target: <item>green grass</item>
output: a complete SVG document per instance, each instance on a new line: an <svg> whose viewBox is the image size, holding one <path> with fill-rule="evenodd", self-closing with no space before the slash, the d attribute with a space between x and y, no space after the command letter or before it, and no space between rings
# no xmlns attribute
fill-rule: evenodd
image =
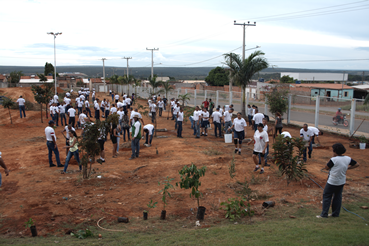
<svg viewBox="0 0 369 246"><path fill-rule="evenodd" d="M343 210L339 218L318 219L314 216L320 214L320 209L306 204L301 208L300 204L277 205L276 207L268 209L263 217L253 218L251 224L246 217L236 225L226 220L219 218L221 222L215 226L210 220L206 220L200 224L208 223L212 226L208 228L194 228L194 221L172 217L166 221L161 221L156 218L149 218L148 222L140 219L132 219L129 224L102 225L114 229L123 229L125 232L111 232L103 231L94 227L89 227L94 234L93 238L79 239L70 236L58 237L53 236L33 238L28 237L22 238L6 238L0 237L0 245L117 245L325 245L369 245L369 223ZM346 208L369 220L369 211L358 208L368 203L367 198L365 202L358 202L350 204L346 204ZM103 235L103 239L96 238L99 233ZM292 214L296 219L288 218ZM188 226L183 228L184 223Z"/></svg>

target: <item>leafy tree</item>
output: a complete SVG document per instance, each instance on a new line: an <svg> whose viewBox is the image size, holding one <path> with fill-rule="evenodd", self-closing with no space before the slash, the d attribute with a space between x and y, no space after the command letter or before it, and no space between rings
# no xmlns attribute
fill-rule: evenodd
<svg viewBox="0 0 369 246"><path fill-rule="evenodd" d="M289 75L285 75L280 78L280 83L294 83L294 79L293 78L288 76Z"/></svg>
<svg viewBox="0 0 369 246"><path fill-rule="evenodd" d="M44 74L37 74L38 78L39 76L39 81L43 83L47 82L48 79L47 78Z"/></svg>
<svg viewBox="0 0 369 246"><path fill-rule="evenodd" d="M79 87L83 87L84 85L83 81L80 80L75 84Z"/></svg>
<svg viewBox="0 0 369 246"><path fill-rule="evenodd" d="M49 76L51 74L53 77L54 75L54 70L55 72L53 64L47 62L45 63L44 74L45 76Z"/></svg>
<svg viewBox="0 0 369 246"><path fill-rule="evenodd" d="M169 178L169 176L168 175L164 181L165 182L158 182L158 185L164 185L163 189L159 191L159 194L162 194L163 208L164 211L167 204L167 196L171 197L171 194L167 191L170 189L174 189L173 185L169 183L174 180L173 178Z"/></svg>
<svg viewBox="0 0 369 246"><path fill-rule="evenodd" d="M261 51L256 51L244 60L238 55L233 53L225 54L225 59L226 59L225 63L230 69L230 73L229 75L233 80L235 84L242 88L242 91L245 91L246 87L250 82L253 75L262 70L268 68L269 65L266 59L260 56L266 55ZM243 93L242 100L242 113L243 117L246 117L246 106L245 93Z"/></svg>
<svg viewBox="0 0 369 246"><path fill-rule="evenodd" d="M287 112L288 106L288 95L289 91L279 86L277 86L265 94L266 100L267 98L267 103L269 107L269 111L274 115L278 112L282 115Z"/></svg>
<svg viewBox="0 0 369 246"><path fill-rule="evenodd" d="M11 122L12 125L12 120L11 115L10 108L14 106L15 104L15 102L10 98L4 97L2 104L4 108L7 108L8 110Z"/></svg>
<svg viewBox="0 0 369 246"><path fill-rule="evenodd" d="M182 101L182 105L184 108L185 103L190 100L190 96L189 96L190 94L188 93L183 95L178 95L178 100Z"/></svg>
<svg viewBox="0 0 369 246"><path fill-rule="evenodd" d="M24 75L22 71L12 71L14 72L10 72L10 79L11 77L10 83L16 84L14 83L19 83L19 82L21 78L21 76L25 76Z"/></svg>
<svg viewBox="0 0 369 246"><path fill-rule="evenodd" d="M369 94L368 94L365 99L364 101L364 105L365 105L369 104Z"/></svg>
<svg viewBox="0 0 369 246"><path fill-rule="evenodd" d="M154 75L152 78L150 75L149 79L149 83L152 87L153 89L154 94L156 89L157 88L163 84L163 82L161 81L156 81L157 77L157 75Z"/></svg>
<svg viewBox="0 0 369 246"><path fill-rule="evenodd" d="M168 82L170 81L167 81L162 83L163 89L167 99L168 99L168 92L169 92L174 89L173 86Z"/></svg>
<svg viewBox="0 0 369 246"><path fill-rule="evenodd" d="M109 79L111 84L119 84L119 76L118 75L114 75L109 78L111 79Z"/></svg>
<svg viewBox="0 0 369 246"><path fill-rule="evenodd" d="M31 89L34 95L35 100L41 105L41 121L43 124L42 111L42 104L45 104L46 114L46 118L48 118L48 114L47 112L48 108L47 105L49 102L50 98L52 98L53 94L53 88L52 84L46 83L45 82L42 86L34 85L33 84Z"/></svg>
<svg viewBox="0 0 369 246"><path fill-rule="evenodd" d="M205 79L205 80L209 85L214 86L218 86L229 85L229 78L225 69L221 67L218 66L210 71L208 76Z"/></svg>

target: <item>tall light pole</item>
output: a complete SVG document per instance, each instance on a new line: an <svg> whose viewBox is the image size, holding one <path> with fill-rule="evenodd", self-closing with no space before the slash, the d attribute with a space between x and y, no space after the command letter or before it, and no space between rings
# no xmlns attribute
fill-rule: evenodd
<svg viewBox="0 0 369 246"><path fill-rule="evenodd" d="M106 92L106 88L105 77L105 62L106 58L102 58L101 60L103 61L103 78L104 88L104 92Z"/></svg>
<svg viewBox="0 0 369 246"><path fill-rule="evenodd" d="M243 45L242 56L242 60L246 59L245 58L245 49L246 45L245 41L246 35L246 26L256 26L256 22L253 23L255 24L250 24L250 21L247 22L249 23L236 23L236 21L234 21L234 25L242 25L243 27Z"/></svg>
<svg viewBox="0 0 369 246"><path fill-rule="evenodd" d="M156 48L150 49L146 48L146 50L151 50L152 56L152 60L151 73L151 77L152 79L154 74L153 71L153 51L158 51L159 49L160 48Z"/></svg>
<svg viewBox="0 0 369 246"><path fill-rule="evenodd" d="M55 90L55 94L57 93L57 89L56 82L57 84L56 77L56 49L55 40L57 35L61 35L62 33L63 32L52 33L54 32L49 32L46 34L53 35L54 37L54 76ZM47 76L46 74L45 76Z"/></svg>
<svg viewBox="0 0 369 246"><path fill-rule="evenodd" d="M132 59L132 57L126 57L122 58L127 60L127 80L129 77L129 59Z"/></svg>

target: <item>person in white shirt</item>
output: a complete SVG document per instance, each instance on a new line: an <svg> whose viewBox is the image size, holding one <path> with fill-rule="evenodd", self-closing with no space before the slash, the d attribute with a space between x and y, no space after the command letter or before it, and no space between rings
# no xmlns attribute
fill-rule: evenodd
<svg viewBox="0 0 369 246"><path fill-rule="evenodd" d="M115 102L116 104L119 100L119 96L120 98L119 93L116 93L114 97L115 97Z"/></svg>
<svg viewBox="0 0 369 246"><path fill-rule="evenodd" d="M152 140L154 135L155 129L154 130L154 125L150 124L148 124L144 126L143 130L146 135L146 141L144 145L147 147L151 147Z"/></svg>
<svg viewBox="0 0 369 246"><path fill-rule="evenodd" d="M229 111L229 107L230 109L229 105L225 105L224 107L224 111Z"/></svg>
<svg viewBox="0 0 369 246"><path fill-rule="evenodd" d="M67 97L71 96L70 95L69 91L68 93L67 91L65 95L67 96L65 97Z"/></svg>
<svg viewBox="0 0 369 246"><path fill-rule="evenodd" d="M25 101L22 97L21 95L17 100L16 102L18 103L20 114L20 118L22 118L22 113L23 111L23 116L26 117L25 110Z"/></svg>
<svg viewBox="0 0 369 246"><path fill-rule="evenodd" d="M175 123L175 129L176 131L178 127L177 120L177 115L180 110L180 103L178 102L176 102L173 107L173 112Z"/></svg>
<svg viewBox="0 0 369 246"><path fill-rule="evenodd" d="M112 106L110 109L110 114L113 114L117 112L117 107L116 109L115 104L110 105Z"/></svg>
<svg viewBox="0 0 369 246"><path fill-rule="evenodd" d="M313 130L308 129L308 125L306 124L304 124L302 129L300 131L300 138L304 138L303 139L307 144L308 147L305 147L303 153L303 159L306 163L307 159L306 152L307 152L307 148L309 149L308 156L309 154L309 158L311 158L311 154L313 149L312 146L312 138L314 134L312 131Z"/></svg>
<svg viewBox="0 0 369 246"><path fill-rule="evenodd" d="M87 99L85 102L85 108L87 112L86 115L88 115L88 113L90 117L92 117L90 107L89 101Z"/></svg>
<svg viewBox="0 0 369 246"><path fill-rule="evenodd" d="M222 109L220 105L218 105L219 111L223 116L224 112L223 107Z"/></svg>
<svg viewBox="0 0 369 246"><path fill-rule="evenodd" d="M106 100L105 105L105 118L107 119L109 115L110 111L110 104L109 100Z"/></svg>
<svg viewBox="0 0 369 246"><path fill-rule="evenodd" d="M127 96L125 92L123 95L123 100L125 100Z"/></svg>
<svg viewBox="0 0 369 246"><path fill-rule="evenodd" d="M161 117L162 116L162 112L164 107L164 103L162 99L160 99L157 104L158 104L159 112L159 116Z"/></svg>
<svg viewBox="0 0 369 246"><path fill-rule="evenodd" d="M202 115L201 129L203 137L204 136L208 136L207 132L207 128L209 124L209 112L208 112L206 107L204 107L201 113Z"/></svg>
<svg viewBox="0 0 369 246"><path fill-rule="evenodd" d="M123 108L118 108L120 109L116 112L119 116L119 125L121 126L121 130L123 130L123 117L125 114L123 110ZM112 111L114 107L113 107L111 111Z"/></svg>
<svg viewBox="0 0 369 246"><path fill-rule="evenodd" d="M260 124L262 124L262 120L264 119L264 114L258 112L258 111L257 107L255 110L255 114L252 119L254 128L254 131L257 131L257 126Z"/></svg>
<svg viewBox="0 0 369 246"><path fill-rule="evenodd" d="M66 106L64 102L64 101L58 106L59 110L61 124L63 127L63 119L66 126L67 124L65 113Z"/></svg>
<svg viewBox="0 0 369 246"><path fill-rule="evenodd" d="M253 109L250 105L249 103L247 106L247 110L249 125L252 126L253 111Z"/></svg>
<svg viewBox="0 0 369 246"><path fill-rule="evenodd" d="M262 121L263 127L263 131L265 131L268 135L269 137L269 132L273 130L274 129L268 129L267 120L265 117ZM269 145L268 145L265 152L264 157L265 165L263 166L269 166L271 165L267 164L267 157L269 153ZM259 155L259 166L261 163L261 155Z"/></svg>
<svg viewBox="0 0 369 246"><path fill-rule="evenodd" d="M104 113L105 115L105 105L106 99L104 98L100 105L101 115L102 118L105 118Z"/></svg>
<svg viewBox="0 0 369 246"><path fill-rule="evenodd" d="M82 112L83 105L83 101L81 100L80 99L77 103L78 113L79 116Z"/></svg>
<svg viewBox="0 0 369 246"><path fill-rule="evenodd" d="M68 126L67 124L61 132L64 135L63 133L66 132L66 137L65 135L66 141L66 146L69 146L69 142L70 136L69 132L71 131L75 131L75 127L74 129L71 124L68 124ZM67 148L66 151L66 157L67 155L69 150Z"/></svg>
<svg viewBox="0 0 369 246"><path fill-rule="evenodd" d="M323 132L318 129L319 128L309 126L308 129L310 129L313 133L312 140L312 144L315 144L315 136L317 140L317 142L320 144L318 145L322 144L320 142L319 135L323 135Z"/></svg>
<svg viewBox="0 0 369 246"><path fill-rule="evenodd" d="M142 116L138 111L138 109L134 109L134 111L132 107L131 109L130 118L131 125L135 124L134 123L134 117L137 116L137 118L141 121L142 125L144 125L143 118L142 120ZM125 110L124 112L126 112Z"/></svg>
<svg viewBox="0 0 369 246"><path fill-rule="evenodd" d="M121 108L123 108L123 103L119 101L116 103L117 109L118 110Z"/></svg>
<svg viewBox="0 0 369 246"><path fill-rule="evenodd" d="M92 100L94 103L95 99L95 91L93 91L92 96Z"/></svg>
<svg viewBox="0 0 369 246"><path fill-rule="evenodd" d="M291 134L289 132L285 131L280 134L283 135L283 138L290 137L288 138L292 138Z"/></svg>
<svg viewBox="0 0 369 246"><path fill-rule="evenodd" d="M85 100L85 95L84 97L85 92L83 92L83 93L80 97L81 101L84 102Z"/></svg>
<svg viewBox="0 0 369 246"><path fill-rule="evenodd" d="M177 114L177 137L179 138L183 138L182 135L183 126L182 128L184 116L183 109L181 106L180 109L178 113ZM162 101L161 99L159 102Z"/></svg>
<svg viewBox="0 0 369 246"><path fill-rule="evenodd" d="M174 118L173 109L176 104L174 100L174 98L172 98L170 103L171 105L172 120L174 120Z"/></svg>
<svg viewBox="0 0 369 246"><path fill-rule="evenodd" d="M57 104L59 103L59 97L57 92L55 96L54 94L53 100L54 98L54 103Z"/></svg>
<svg viewBox="0 0 369 246"><path fill-rule="evenodd" d="M316 216L318 218L328 218L328 216L339 217L342 201L342 196L343 188L346 182L346 173L348 169L353 169L359 167L359 164L348 156L343 155L346 151L345 147L341 143L337 143L332 146L333 152L333 156L323 169L329 170L329 174L327 182L325 186L323 194L322 211L320 215ZM329 209L332 203L332 214L328 215ZM333 196L333 201L331 200Z"/></svg>
<svg viewBox="0 0 369 246"><path fill-rule="evenodd" d="M242 142L246 135L246 129L247 125L246 121L242 118L242 115L239 111L237 114L237 118L234 119L232 127L230 128L231 130L234 129L234 135L235 153L239 152L238 153L239 155L241 155L242 143ZM236 145L239 144L239 146Z"/></svg>
<svg viewBox="0 0 369 246"><path fill-rule="evenodd" d="M232 115L234 110L232 109L234 108L232 108L227 111L225 111L223 115L224 129L225 132L228 133L232 125Z"/></svg>
<svg viewBox="0 0 369 246"><path fill-rule="evenodd" d="M141 124L140 122L137 114L136 113L133 117L134 122L131 129L132 135L131 141L132 155L130 159L128 160L132 160L139 157L140 144L141 134Z"/></svg>
<svg viewBox="0 0 369 246"><path fill-rule="evenodd" d="M95 118L96 120L100 120L100 112L99 99L96 99L96 103L94 104L95 114Z"/></svg>
<svg viewBox="0 0 369 246"><path fill-rule="evenodd" d="M58 167L62 167L65 166L61 164L59 156L59 152L57 147L56 138L55 132L53 126L54 128L54 121L52 120L50 120L47 127L45 129L45 133L47 142L48 152L49 165L50 167L54 167L55 165L53 164L52 157L52 152L54 152L56 159L57 165Z"/></svg>
<svg viewBox="0 0 369 246"><path fill-rule="evenodd" d="M217 137L217 128L218 130L220 139L222 137L221 130L221 120L222 116L220 112L219 113L219 108L216 108L216 111L212 113L211 118L212 116L214 127L214 131L216 139Z"/></svg>
<svg viewBox="0 0 369 246"><path fill-rule="evenodd" d="M80 114L78 118L79 126L83 129L86 122L86 118L88 118L86 114L87 112L84 108L83 113Z"/></svg>
<svg viewBox="0 0 369 246"><path fill-rule="evenodd" d="M156 105L155 103L151 103L150 106L151 117L152 119L151 118L152 123L154 123L156 119Z"/></svg>
<svg viewBox="0 0 369 246"><path fill-rule="evenodd" d="M196 108L194 112L193 112L194 128L194 134L192 135L196 135L196 138L200 138L200 126L201 112L198 106L196 106Z"/></svg>
<svg viewBox="0 0 369 246"><path fill-rule="evenodd" d="M58 127L59 117L59 112L60 114L59 107L56 105L58 104L54 104L53 110L54 114L54 122L56 122L56 127Z"/></svg>
<svg viewBox="0 0 369 246"><path fill-rule="evenodd" d="M129 109L131 105L131 99L128 95L124 101L126 102L127 109Z"/></svg>
<svg viewBox="0 0 369 246"><path fill-rule="evenodd" d="M69 116L69 120L68 124L71 124L73 128L75 125L75 120L76 110L72 107L70 108L69 108L67 112Z"/></svg>
<svg viewBox="0 0 369 246"><path fill-rule="evenodd" d="M260 167L258 163L257 156L261 155L261 167L260 174L264 174L264 155L268 146L269 146L269 138L267 132L263 131L264 125L260 122L257 126L257 130L254 134L254 141L251 141L247 144L249 145L254 142L253 159L253 160L256 166L254 170L254 172L258 171Z"/></svg>

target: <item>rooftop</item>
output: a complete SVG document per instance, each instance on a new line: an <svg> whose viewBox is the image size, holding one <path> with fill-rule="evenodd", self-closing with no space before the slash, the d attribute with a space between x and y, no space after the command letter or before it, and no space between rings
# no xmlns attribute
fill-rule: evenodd
<svg viewBox="0 0 369 246"><path fill-rule="evenodd" d="M332 89L339 90L343 88L344 89L354 89L353 87L345 85L344 84L342 88L342 84L330 84L321 83L317 84L294 84L290 86L301 87L311 88L328 89Z"/></svg>

